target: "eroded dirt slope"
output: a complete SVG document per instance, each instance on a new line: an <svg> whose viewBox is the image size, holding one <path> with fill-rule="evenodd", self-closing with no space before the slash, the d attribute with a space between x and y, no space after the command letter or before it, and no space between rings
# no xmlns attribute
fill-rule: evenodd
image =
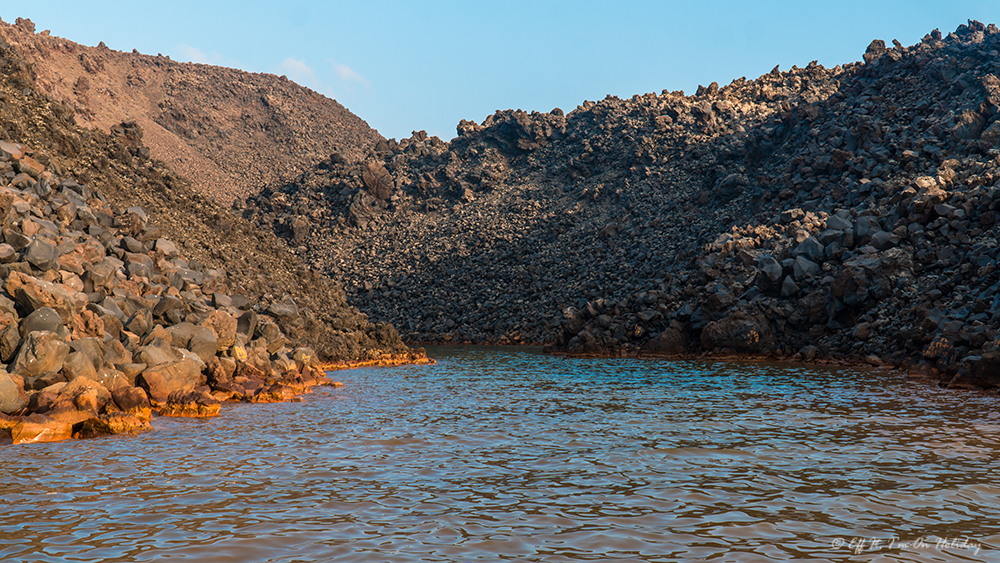
<svg viewBox="0 0 1000 563"><path fill-rule="evenodd" d="M152 155L189 180L198 190L226 206L267 184L300 173L336 151L353 160L382 138L362 120L335 101L276 75L245 72L216 66L172 61L168 58L110 50L102 44L92 48L42 32L36 34L33 22L19 18L14 25L0 21L0 34L30 65L31 76L40 90L70 106L79 124L108 132L123 122L134 121L145 132L144 141Z"/></svg>

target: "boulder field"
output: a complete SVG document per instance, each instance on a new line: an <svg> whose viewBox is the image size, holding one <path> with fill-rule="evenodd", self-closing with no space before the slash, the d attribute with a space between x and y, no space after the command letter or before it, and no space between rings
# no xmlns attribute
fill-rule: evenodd
<svg viewBox="0 0 1000 563"><path fill-rule="evenodd" d="M342 280L353 303L376 320L390 322L411 342L548 343L557 351L586 354L708 354L892 364L945 378L954 385L1000 386L1000 309L997 230L1000 194L1000 29L972 21L945 35L935 30L914 46L873 41L860 61L828 69L817 63L700 88L692 95L669 91L584 103L571 112L499 111L481 123L462 121L450 143L418 132L408 139L382 141L360 162L337 152L293 182L275 184L247 202L243 216L283 236L312 266Z"/></svg>
<svg viewBox="0 0 1000 563"><path fill-rule="evenodd" d="M116 212L100 192L51 172L22 145L0 142L0 220L0 364L0 441L24 443L148 430L153 409L166 416L214 416L224 401L272 402L292 399L315 385L330 383L314 350L294 345L278 323L302 324L313 313L300 309L289 294L267 303L254 302L230 290L226 273L186 258L138 206Z"/></svg>

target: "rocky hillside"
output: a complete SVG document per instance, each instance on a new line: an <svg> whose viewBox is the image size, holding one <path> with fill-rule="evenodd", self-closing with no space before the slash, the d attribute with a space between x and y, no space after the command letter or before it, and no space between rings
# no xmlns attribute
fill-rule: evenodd
<svg viewBox="0 0 1000 563"><path fill-rule="evenodd" d="M134 122L145 132L144 141L153 158L160 160L189 180L199 191L226 205L259 189L264 184L295 176L335 152L354 160L382 139L375 130L335 101L280 77L200 64L174 62L165 57L115 51L104 46L88 47L42 32L36 34L33 22L19 18L13 25L0 21L0 35L29 63L31 76L40 91L69 105L79 125L112 132L123 122Z"/></svg>
<svg viewBox="0 0 1000 563"><path fill-rule="evenodd" d="M296 343L313 347L324 362L374 362L392 358L407 359L412 353L402 343L392 327L373 323L346 303L341 287L308 269L273 236L265 234L202 195L161 162L151 158L143 142L143 131L134 123L122 123L109 134L75 125L73 109L38 90L30 71L30 64L10 46L0 42L0 137L23 143L28 155L45 167L47 171L99 191L110 207L121 210L140 205L147 217L146 235L129 234L140 244L129 252L150 255L155 264L153 244L158 237L172 239L193 270L212 269L222 273L229 289L257 303L261 312L272 306L283 308L293 302L295 314L275 319L282 332ZM14 179L15 170L8 172L5 181Z"/></svg>
<svg viewBox="0 0 1000 563"><path fill-rule="evenodd" d="M499 111L481 124L463 121L451 144L419 134L369 154L362 166L330 158L292 183L275 185L251 201L246 216L286 237L318 268L345 280L349 297L374 318L394 323L409 339L487 342L531 341L560 344L570 351L609 353L731 352L787 357L865 358L872 362L926 362L926 368L996 382L995 332L1000 324L997 223L1000 206L1000 119L1000 31L971 21L945 37L936 30L911 47L874 40L860 62L828 69L816 64L699 89L693 96L672 92L587 102L570 112Z"/></svg>
<svg viewBox="0 0 1000 563"><path fill-rule="evenodd" d="M231 294L227 274L184 256L138 206L116 210L100 192L51 171L57 167L45 153L34 153L20 144L0 141L0 170L7 178L0 190L0 221L4 242L0 243L0 363L0 443L25 443L148 430L153 407L163 416L215 416L224 400L270 402L291 399L312 385L328 382L313 350L295 346L280 329L279 318L296 324L306 320L290 297L264 308L240 294Z"/></svg>

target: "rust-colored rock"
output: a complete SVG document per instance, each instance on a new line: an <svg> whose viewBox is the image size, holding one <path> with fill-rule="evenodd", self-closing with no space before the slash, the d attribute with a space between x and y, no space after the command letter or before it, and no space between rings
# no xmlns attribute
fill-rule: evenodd
<svg viewBox="0 0 1000 563"><path fill-rule="evenodd" d="M170 395L176 391L191 389L201 384L202 376L200 367L195 361L186 358L179 361L149 367L138 376L137 381L147 392L150 402L157 406L166 402Z"/></svg>
<svg viewBox="0 0 1000 563"><path fill-rule="evenodd" d="M236 343L237 320L227 313L223 311L215 310L205 320L201 322L201 325L210 329L215 333L217 340L217 351L220 352L227 350Z"/></svg>
<svg viewBox="0 0 1000 563"><path fill-rule="evenodd" d="M88 438L121 434L133 434L151 430L152 428L148 418L144 419L132 414L121 412L104 413L98 417L90 418L76 425L73 437Z"/></svg>
<svg viewBox="0 0 1000 563"><path fill-rule="evenodd" d="M72 438L72 424L54 419L45 415L34 413L22 419L10 428L12 443L16 445L29 443L52 442L66 440Z"/></svg>
<svg viewBox="0 0 1000 563"><path fill-rule="evenodd" d="M199 418L218 416L221 408L221 402L209 393L192 389L173 391L164 404L159 407L160 416L184 417Z"/></svg>
<svg viewBox="0 0 1000 563"><path fill-rule="evenodd" d="M4 289L30 312L43 307L49 307L57 311L64 323L69 323L78 312L83 310L87 302L86 295L60 284L41 280L20 272L11 272L5 283Z"/></svg>

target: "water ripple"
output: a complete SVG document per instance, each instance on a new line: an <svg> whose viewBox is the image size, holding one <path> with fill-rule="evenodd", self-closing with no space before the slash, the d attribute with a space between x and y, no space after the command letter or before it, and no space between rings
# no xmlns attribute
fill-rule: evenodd
<svg viewBox="0 0 1000 563"><path fill-rule="evenodd" d="M784 561L816 560L985 561L998 558L1000 509L1000 420L997 397L908 385L889 373L755 364L562 359L513 349L438 349L438 365L337 373L347 387L317 391L300 404L228 405L223 417L209 420L156 419L154 432L139 436L8 448L0 453L4 479L0 485L0 561L155 561L175 557L207 562L398 561ZM939 539L970 541L980 546L935 543Z"/></svg>

